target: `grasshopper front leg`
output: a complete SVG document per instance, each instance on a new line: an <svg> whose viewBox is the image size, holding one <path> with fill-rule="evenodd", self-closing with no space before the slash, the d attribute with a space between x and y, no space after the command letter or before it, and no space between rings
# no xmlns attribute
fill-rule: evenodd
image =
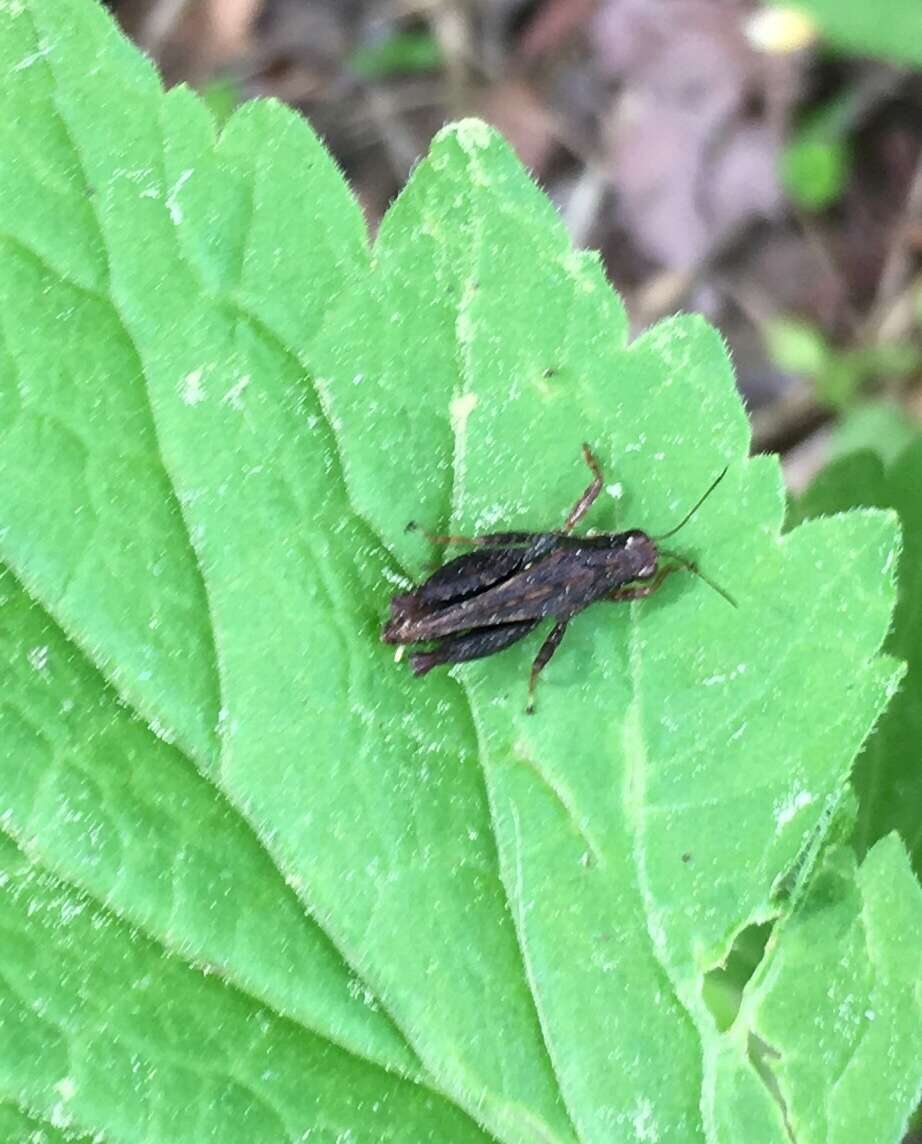
<svg viewBox="0 0 922 1144"><path fill-rule="evenodd" d="M659 569L651 581L643 585L627 588L617 588L604 598L616 602L624 602L644 598L656 592L668 575L679 569L675 566L667 566Z"/></svg>
<svg viewBox="0 0 922 1144"><path fill-rule="evenodd" d="M582 447L584 458L593 475L593 479L591 483L574 505L565 522L562 529L563 533L569 533L584 516L596 499L601 491L603 483L603 477L600 464L588 445L584 443Z"/></svg>

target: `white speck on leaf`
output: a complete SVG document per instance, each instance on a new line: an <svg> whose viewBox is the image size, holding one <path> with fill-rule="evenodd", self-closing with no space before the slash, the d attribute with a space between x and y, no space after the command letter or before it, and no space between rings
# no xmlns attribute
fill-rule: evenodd
<svg viewBox="0 0 922 1144"><path fill-rule="evenodd" d="M732 681L740 675L745 674L747 668L747 664L739 664L727 674L717 673L703 680L703 686L710 686L721 685L729 681Z"/></svg>
<svg viewBox="0 0 922 1144"><path fill-rule="evenodd" d="M471 307L477 295L477 287L474 281L470 280L465 283L461 298L459 302L458 313L456 320L456 332L459 343L464 347L474 340L476 332L476 326L471 314Z"/></svg>
<svg viewBox="0 0 922 1144"><path fill-rule="evenodd" d="M490 530L498 523L512 516L512 511L508 505L495 504L486 507L477 515L475 526L477 532L485 532Z"/></svg>
<svg viewBox="0 0 922 1144"><path fill-rule="evenodd" d="M455 438L455 478L458 485L463 485L465 471L467 424L471 414L478 404L479 399L475 393L471 392L456 396L450 404L449 410L452 428Z"/></svg>
<svg viewBox="0 0 922 1144"><path fill-rule="evenodd" d="M41 645L32 648L28 651L27 656L29 662L35 671L42 671L47 667L49 655L49 649L47 645Z"/></svg>
<svg viewBox="0 0 922 1144"><path fill-rule="evenodd" d="M221 399L221 404L227 404L237 411L243 410L242 394L251 381L251 375L245 373L238 380L224 395Z"/></svg>
<svg viewBox="0 0 922 1144"><path fill-rule="evenodd" d="M792 820L799 811L813 802L814 798L813 794L802 789L789 796L783 803L775 805L774 814L777 833Z"/></svg>
<svg viewBox="0 0 922 1144"><path fill-rule="evenodd" d="M199 368L187 374L180 383L179 391L184 404L191 406L199 404L205 400L206 395L202 382L205 370Z"/></svg>
<svg viewBox="0 0 922 1144"><path fill-rule="evenodd" d="M463 149L470 154L489 147L492 139L492 132L489 126L480 119L470 118L459 121L454 130L458 142Z"/></svg>
<svg viewBox="0 0 922 1144"><path fill-rule="evenodd" d="M70 1127L72 1118L67 1112L62 1102L59 1101L52 1106L49 1116L50 1122L54 1127L64 1130Z"/></svg>
<svg viewBox="0 0 922 1144"><path fill-rule="evenodd" d="M407 589L412 586L412 582L409 578L402 574L386 568L382 573L382 578L388 583L403 589Z"/></svg>
<svg viewBox="0 0 922 1144"><path fill-rule="evenodd" d="M77 1086L72 1077L65 1076L54 1085L54 1088L64 1102L71 1100L77 1091Z"/></svg>
<svg viewBox="0 0 922 1144"><path fill-rule="evenodd" d="M25 70L31 67L37 62L49 54L51 50L49 46L44 46L24 57L13 67L12 71L17 72ZM20 13L12 11L13 16Z"/></svg>
<svg viewBox="0 0 922 1144"><path fill-rule="evenodd" d="M641 1141L645 1144L656 1144L660 1140L659 1129L654 1117L653 1104L647 1099L641 1099L638 1103L635 1110L632 1114L632 1125L636 1141Z"/></svg>
<svg viewBox="0 0 922 1144"><path fill-rule="evenodd" d="M191 177L193 172L190 168L182 172L174 185L169 192L166 201L166 206L174 225L180 225L183 220L183 214L178 199L179 194L185 184Z"/></svg>
<svg viewBox="0 0 922 1144"><path fill-rule="evenodd" d="M450 414L453 431L458 436L463 436L466 432L468 419L480 400L475 393L470 392L454 398L450 406Z"/></svg>

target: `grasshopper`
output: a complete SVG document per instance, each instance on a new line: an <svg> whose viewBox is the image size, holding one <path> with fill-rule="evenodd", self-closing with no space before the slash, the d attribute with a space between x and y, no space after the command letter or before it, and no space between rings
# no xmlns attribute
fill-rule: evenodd
<svg viewBox="0 0 922 1144"><path fill-rule="evenodd" d="M434 647L412 652L409 665L418 677L439 665L464 662L493 655L517 643L547 618L555 621L532 663L526 712L533 713L536 680L559 646L571 618L597 601L625 602L652 595L670 573L682 568L699 576L735 607L733 599L699 571L692 562L658 548L658 543L680 531L726 475L726 467L676 527L656 539L639 529L585 536L572 533L597 498L604 484L601 466L588 445L583 445L583 455L593 477L559 530L540 532L500 532L471 537L424 534L435 544L465 544L474 550L447 562L413 590L393 596L382 638L385 643L404 645L432 642Z"/></svg>

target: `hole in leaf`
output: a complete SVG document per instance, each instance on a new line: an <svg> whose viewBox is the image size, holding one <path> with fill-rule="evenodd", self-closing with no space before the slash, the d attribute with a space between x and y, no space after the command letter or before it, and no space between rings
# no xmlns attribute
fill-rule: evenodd
<svg viewBox="0 0 922 1144"><path fill-rule="evenodd" d="M702 996L713 1016L718 1029L723 1033L733 1024L738 1012L743 991L762 959L773 922L748 925L738 933L725 962L710 971L705 975L702 987Z"/></svg>
<svg viewBox="0 0 922 1144"><path fill-rule="evenodd" d="M772 1066L773 1061L780 1059L780 1052L754 1034L750 1032L747 1044L747 1052L750 1063L778 1105L789 1140L794 1141L795 1137L789 1117L787 1104Z"/></svg>

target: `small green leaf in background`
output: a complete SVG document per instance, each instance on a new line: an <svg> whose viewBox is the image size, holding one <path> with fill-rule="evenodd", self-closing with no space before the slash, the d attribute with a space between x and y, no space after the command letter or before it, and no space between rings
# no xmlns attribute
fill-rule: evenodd
<svg viewBox="0 0 922 1144"><path fill-rule="evenodd" d="M877 453L885 464L889 464L919 436L919 422L904 411L902 406L893 401L878 399L856 404L846 411L833 427L828 450L829 460L838 459L859 450L868 449Z"/></svg>
<svg viewBox="0 0 922 1144"><path fill-rule="evenodd" d="M814 324L789 318L779 318L765 324L763 330L768 350L774 363L781 369L787 372L813 377L820 375L827 367L832 352L820 330Z"/></svg>
<svg viewBox="0 0 922 1144"><path fill-rule="evenodd" d="M430 34L408 32L390 35L375 42L360 46L349 57L348 66L357 75L366 81L396 75L434 70L441 66L442 58L438 43Z"/></svg>
<svg viewBox="0 0 922 1144"><path fill-rule="evenodd" d="M202 90L200 94L203 102L214 119L216 124L220 128L227 122L243 100L242 92L237 82L230 76L220 76L211 80Z"/></svg>
<svg viewBox="0 0 922 1144"><path fill-rule="evenodd" d="M909 342L891 342L841 349L830 345L816 325L793 318L782 317L765 322L762 331L768 353L776 365L786 372L809 379L815 388L817 400L836 409L847 410L867 386L884 381L897 381L914 373L920 365L920 352Z"/></svg>
<svg viewBox="0 0 922 1144"><path fill-rule="evenodd" d="M898 511L903 527L904 547L899 566L899 597L886 647L889 652L907 663L908 671L895 698L878 723L856 764L854 781L859 797L859 809L854 838L860 856L889 830L899 830L918 874L922 874L922 657L922 453L922 441L918 440L886 466L870 452L859 452L832 462L794 504L791 523L866 506L888 507Z"/></svg>
<svg viewBox="0 0 922 1144"><path fill-rule="evenodd" d="M777 318L766 323L762 330L770 357L778 367L786 372L808 379L814 387L817 400L835 408L843 408L853 401L867 377L861 361L854 351L841 350L829 345L818 327L810 323L790 318Z"/></svg>
<svg viewBox="0 0 922 1144"><path fill-rule="evenodd" d="M839 199L844 188L849 168L849 151L843 140L823 139L802 135L793 139L785 145L781 160L781 173L785 190L795 203L807 210L821 210Z"/></svg>
<svg viewBox="0 0 922 1144"><path fill-rule="evenodd" d="M849 135L863 111L860 94L855 88L846 88L809 113L805 120L796 126L782 153L781 172L785 187L792 200L806 210L821 210L835 202L843 191L850 172L851 162Z"/></svg>
<svg viewBox="0 0 922 1144"><path fill-rule="evenodd" d="M10 1125L123 1141L344 1139L520 1142L789 1140L786 1115L808 1141L845 1140L849 1119L886 1105L879 1140L894 1141L911 1108L920 1002L908 988L921 895L896 838L836 867L835 906L824 888L852 763L903 674L899 661L879 651L890 626L900 529L894 512L873 509L806 523L782 536L784 493L776 460L749 456L749 429L722 340L699 318L671 319L629 344L626 318L594 255L574 252L560 219L497 134L475 120L442 131L368 246L360 211L331 159L302 119L275 104L248 103L218 133L202 102L183 88L164 94L152 70L92 0L24 0L0 6L0 643L0 839L0 1103ZM609 485L589 524L666 533L726 465L726 481L671 544L735 596L735 610L698 578L676 574L653 599L578 616L540 682L538 714L524 716L525 682L537 639L494 659L415 680L378 639L390 595L440 556L406 521L462 531L556 525L584 486L583 439L601 455ZM749 926L773 928L730 1028L717 1027L703 986ZM829 978L874 1010L888 1052L854 1056L863 1025L844 1020ZM825 1122L803 1107L818 1082L831 1094ZM821 1033L825 1072L798 1071ZM841 961L842 927L855 935Z"/></svg>
<svg viewBox="0 0 922 1144"><path fill-rule="evenodd" d="M854 55L879 57L893 62L922 66L922 7L917 0L878 0L877 4L864 0L798 0L794 5L767 4L768 9L791 9L807 15L815 22L821 35L831 47Z"/></svg>

